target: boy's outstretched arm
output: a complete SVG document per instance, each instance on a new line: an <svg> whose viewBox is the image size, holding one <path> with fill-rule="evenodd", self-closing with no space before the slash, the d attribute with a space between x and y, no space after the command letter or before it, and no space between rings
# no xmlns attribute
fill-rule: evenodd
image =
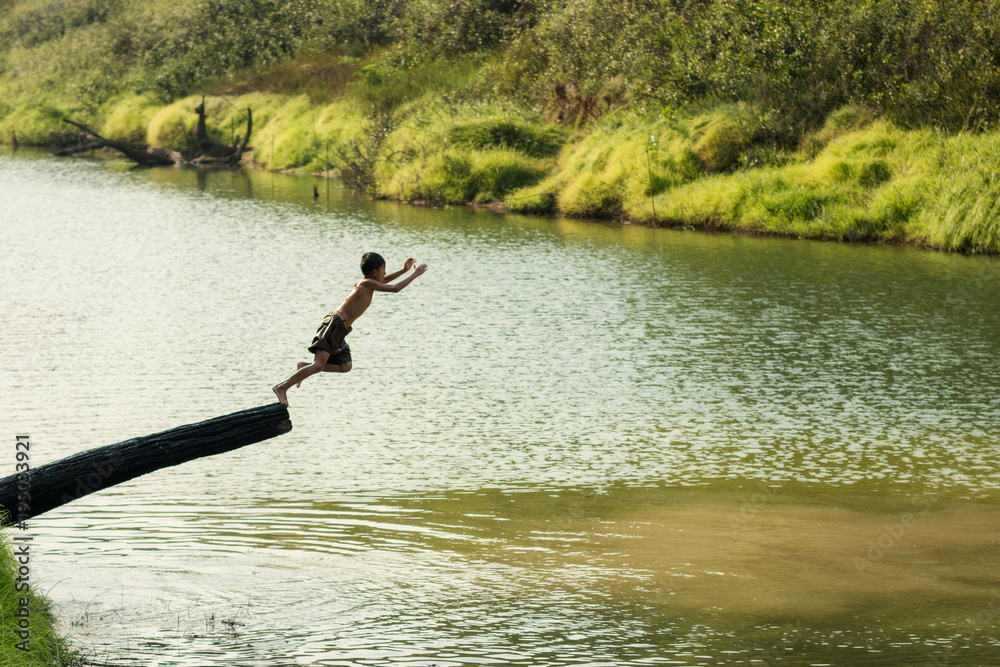
<svg viewBox="0 0 1000 667"><path fill-rule="evenodd" d="M425 262L414 268L413 273L397 283L390 284L387 282L381 282L371 279L363 279L358 285L380 292L399 292L409 284L417 277L425 272L428 267ZM388 281L388 275L386 280Z"/></svg>
<svg viewBox="0 0 1000 667"><path fill-rule="evenodd" d="M394 280L402 275L409 270L416 260L410 256L404 263L404 267L400 270L386 275L383 282L390 282Z"/></svg>

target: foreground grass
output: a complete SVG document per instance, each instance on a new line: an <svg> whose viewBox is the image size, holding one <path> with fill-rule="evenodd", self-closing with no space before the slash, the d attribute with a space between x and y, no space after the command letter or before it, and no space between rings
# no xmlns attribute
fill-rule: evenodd
<svg viewBox="0 0 1000 667"><path fill-rule="evenodd" d="M56 633L54 626L55 620L50 610L50 604L45 597L32 590L16 591L19 564L14 559L9 535L3 531L0 535L0 621L0 665L24 667L40 667L69 666L77 663L78 658L68 650L65 640ZM16 633L25 631L21 624L24 612L21 604L22 598L27 598L28 626L29 637L24 645L25 638Z"/></svg>

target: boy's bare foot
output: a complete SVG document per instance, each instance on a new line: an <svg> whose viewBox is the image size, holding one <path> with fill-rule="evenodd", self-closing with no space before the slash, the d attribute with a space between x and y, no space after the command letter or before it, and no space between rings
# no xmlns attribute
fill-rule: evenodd
<svg viewBox="0 0 1000 667"><path fill-rule="evenodd" d="M274 385L272 388L278 399L281 404L287 407L289 405L288 402L286 392L280 385Z"/></svg>
<svg viewBox="0 0 1000 667"><path fill-rule="evenodd" d="M309 362L299 361L296 366L297 370L309 365ZM296 382L296 388L300 388L301 382L300 380L297 384Z"/></svg>

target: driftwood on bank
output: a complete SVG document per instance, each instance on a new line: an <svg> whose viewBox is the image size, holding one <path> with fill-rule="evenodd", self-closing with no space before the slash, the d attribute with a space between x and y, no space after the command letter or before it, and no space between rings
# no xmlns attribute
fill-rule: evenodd
<svg viewBox="0 0 1000 667"><path fill-rule="evenodd" d="M53 155L60 156L69 156L81 153L90 152L102 147L101 141L92 139L90 140L84 140L77 144L70 146L66 146L55 151Z"/></svg>
<svg viewBox="0 0 1000 667"><path fill-rule="evenodd" d="M82 124L65 118L65 122L74 126L94 137L96 141L90 144L90 148L101 148L106 147L115 149L121 152L127 157L139 164L146 165L167 165L180 163L182 159L181 153L160 147L147 147L130 142L105 138L92 129Z"/></svg>
<svg viewBox="0 0 1000 667"><path fill-rule="evenodd" d="M78 453L54 462L31 469L27 477L22 473L0 479L0 511L6 510L0 526L6 526L36 516L86 495L162 468L177 465L197 458L226 452L289 432L292 428L287 408L279 403L234 413Z"/></svg>
<svg viewBox="0 0 1000 667"><path fill-rule="evenodd" d="M106 139L85 125L69 119L62 119L73 126L79 128L96 139L88 145L91 150L95 148L113 148L123 154L129 159L138 164L160 165L167 164L178 164L181 160L181 153L157 146L149 148L140 144L134 144L129 141L120 141L116 139Z"/></svg>
<svg viewBox="0 0 1000 667"><path fill-rule="evenodd" d="M196 128L196 137L199 148L198 153L186 161L197 164L234 164L239 162L246 150L252 129L252 111L247 107L247 129L242 141L239 135L235 137L232 145L223 144L209 135L207 131L204 97L201 104L195 110L198 115L198 122Z"/></svg>
<svg viewBox="0 0 1000 667"><path fill-rule="evenodd" d="M69 155L105 147L117 150L138 164L145 165L163 165L186 164L209 165L233 165L238 164L248 149L248 144L252 129L252 112L248 107L246 134L241 138L238 134L231 145L224 144L210 136L207 130L204 97L201 104L194 109L198 116L196 131L197 150L184 153L156 146L150 147L132 142L105 138L88 126L68 119L63 121L78 128L94 139L57 151L55 155Z"/></svg>

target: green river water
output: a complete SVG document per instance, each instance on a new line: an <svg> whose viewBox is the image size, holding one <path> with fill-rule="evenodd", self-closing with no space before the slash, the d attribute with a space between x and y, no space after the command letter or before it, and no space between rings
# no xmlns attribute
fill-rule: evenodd
<svg viewBox="0 0 1000 667"><path fill-rule="evenodd" d="M2 253L0 372L7 475L14 471L14 436L30 433L34 466L75 452L274 401L269 387L293 371L320 320L352 289L362 252L378 250L394 270L412 255L431 269L399 294L379 294L349 336L355 370L312 377L289 394L293 431L279 438L157 472L84 498L32 520L32 578L53 599L62 629L95 661L144 666L399 665L1000 665L1000 267L996 260L911 249L705 234L368 201L310 177L185 169L135 169L122 162L0 153L0 245Z"/></svg>

